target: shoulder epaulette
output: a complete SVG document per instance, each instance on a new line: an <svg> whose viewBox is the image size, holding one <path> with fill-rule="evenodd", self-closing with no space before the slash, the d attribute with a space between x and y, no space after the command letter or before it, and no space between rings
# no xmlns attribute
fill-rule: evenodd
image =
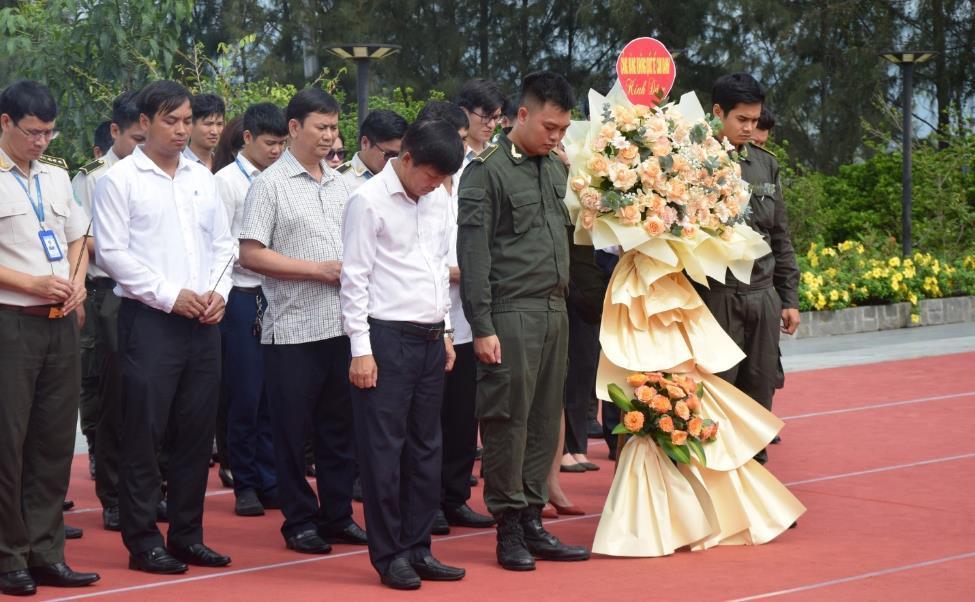
<svg viewBox="0 0 975 602"><path fill-rule="evenodd" d="M347 161L336 168L336 171L341 174L343 174L348 171L351 167L351 161Z"/></svg>
<svg viewBox="0 0 975 602"><path fill-rule="evenodd" d="M96 159L92 161L79 168L78 172L87 175L101 167L106 163L103 159Z"/></svg>
<svg viewBox="0 0 975 602"><path fill-rule="evenodd" d="M477 161L482 163L495 152L496 152L499 147L499 144L490 144L476 156L474 157L473 161Z"/></svg>
<svg viewBox="0 0 975 602"><path fill-rule="evenodd" d="M41 155L38 160L42 163L53 166L68 170L68 165L64 159L47 155Z"/></svg>
<svg viewBox="0 0 975 602"><path fill-rule="evenodd" d="M775 153L765 147L749 143L749 147L755 150L761 151L767 154L772 156L774 158L776 157Z"/></svg>

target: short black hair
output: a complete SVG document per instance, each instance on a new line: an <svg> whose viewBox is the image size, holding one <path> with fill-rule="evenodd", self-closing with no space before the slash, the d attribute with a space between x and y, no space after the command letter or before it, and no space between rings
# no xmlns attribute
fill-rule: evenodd
<svg viewBox="0 0 975 602"><path fill-rule="evenodd" d="M250 132L253 137L265 134L278 137L287 136L289 132L287 122L281 109L271 102L251 104L246 110L243 117L243 130Z"/></svg>
<svg viewBox="0 0 975 602"><path fill-rule="evenodd" d="M457 105L469 111L473 111L477 109L482 109L489 115L502 108L505 101L505 97L499 85L493 81L478 78L467 81L462 87L457 98Z"/></svg>
<svg viewBox="0 0 975 602"><path fill-rule="evenodd" d="M217 95L209 93L203 93L194 95L191 102L194 122L208 117L213 115L224 116L226 112L225 104L222 98Z"/></svg>
<svg viewBox="0 0 975 602"><path fill-rule="evenodd" d="M773 112L768 108L763 106L756 128L765 131L770 131L776 124L776 120Z"/></svg>
<svg viewBox="0 0 975 602"><path fill-rule="evenodd" d="M19 80L10 85L0 93L0 114L7 113L13 122L17 123L26 116L33 116L44 122L52 122L56 119L58 112L57 105L48 87L42 83L32 80Z"/></svg>
<svg viewBox="0 0 975 602"><path fill-rule="evenodd" d="M415 165L429 165L442 175L453 175L461 168L464 156L464 145L457 133L457 128L443 119L417 121L409 126L402 140L401 154L409 152Z"/></svg>
<svg viewBox="0 0 975 602"><path fill-rule="evenodd" d="M140 113L145 115L151 120L159 114L167 114L177 109L192 98L188 90L179 83L169 80L159 80L149 84L139 91L134 99Z"/></svg>
<svg viewBox="0 0 975 602"><path fill-rule="evenodd" d="M107 120L100 123L96 128L94 132L94 146L99 148L103 155L109 151L113 145L114 141L111 135L111 125L114 121Z"/></svg>
<svg viewBox="0 0 975 602"><path fill-rule="evenodd" d="M564 76L551 71L537 71L526 75L522 83L519 101L519 106L523 106L528 102L534 102L540 104L551 103L566 111L571 111L575 103L572 88Z"/></svg>
<svg viewBox="0 0 975 602"><path fill-rule="evenodd" d="M340 110L337 100L330 94L319 88L309 87L297 93L289 102L286 109L286 117L287 121L294 119L303 124L306 117L311 113L338 114Z"/></svg>
<svg viewBox="0 0 975 602"><path fill-rule="evenodd" d="M508 96L505 100L504 105L502 109L503 115L510 120L513 120L517 117L519 105L519 96L516 94Z"/></svg>
<svg viewBox="0 0 975 602"><path fill-rule="evenodd" d="M399 140L404 136L409 124L403 117L391 110L377 109L369 112L360 126L360 138L365 137L373 143L381 143L393 140Z"/></svg>
<svg viewBox="0 0 975 602"><path fill-rule="evenodd" d="M438 100L433 100L426 103L417 116L416 120L418 121L439 119L447 122L454 126L455 130L469 129L469 120L466 114L461 107L454 103L448 101Z"/></svg>
<svg viewBox="0 0 975 602"><path fill-rule="evenodd" d="M720 106L725 113L730 113L738 104L749 104L764 103L765 93L760 83L749 74L742 72L722 76L717 79L712 88L712 103Z"/></svg>
<svg viewBox="0 0 975 602"><path fill-rule="evenodd" d="M120 132L125 130L139 122L140 111L134 100L137 94L135 91L129 91L121 94L114 99L112 106L112 114L111 123L115 123Z"/></svg>

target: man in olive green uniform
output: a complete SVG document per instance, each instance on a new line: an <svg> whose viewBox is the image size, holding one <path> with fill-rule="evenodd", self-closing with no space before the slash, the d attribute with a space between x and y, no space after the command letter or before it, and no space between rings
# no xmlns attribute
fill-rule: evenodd
<svg viewBox="0 0 975 602"><path fill-rule="evenodd" d="M62 507L68 485L78 411L80 376L78 323L74 311L82 311L85 297L84 276L87 264L83 238L90 221L82 208L74 203L65 162L41 155L58 132L53 128L58 109L48 88L35 81L18 81L0 92L0 251L0 380L3 390L0 406L0 589L4 594L33 595L37 585L80 586L98 581L98 574L73 572L64 562L64 530Z"/></svg>
<svg viewBox="0 0 975 602"><path fill-rule="evenodd" d="M798 295L799 272L788 228L788 221L779 178L779 168L773 154L748 142L761 115L764 97L761 85L748 74L738 73L718 78L713 89L713 112L723 123L718 139L726 137L739 150L742 178L751 185L752 193L746 223L765 238L772 252L756 260L749 283L740 282L727 272L724 284L709 279L709 288L697 287L708 307L725 330L747 355L739 365L719 375L771 411L773 393L779 381L779 331L792 335L799 324ZM755 458L763 464L768 458L763 449Z"/></svg>
<svg viewBox="0 0 975 602"><path fill-rule="evenodd" d="M548 71L529 74L522 83L520 108L514 128L478 157L465 170L459 186L458 246L462 303L473 332L477 369L476 415L481 422L486 505L498 522L497 561L508 570L534 570L534 557L553 560L587 560L587 549L565 545L541 527L540 512L547 499L546 481L558 440L567 357L568 329L565 299L569 275L568 213L563 203L567 173L554 151L569 124L573 102L571 89L564 78Z"/></svg>

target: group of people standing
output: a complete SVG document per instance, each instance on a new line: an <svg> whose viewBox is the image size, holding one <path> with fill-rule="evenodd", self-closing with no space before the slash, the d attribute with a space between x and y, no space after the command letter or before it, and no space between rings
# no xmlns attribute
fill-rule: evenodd
<svg viewBox="0 0 975 602"><path fill-rule="evenodd" d="M227 567L232 559L204 545L203 504L220 396L226 402L225 437L238 515L254 516L279 507L286 548L306 554L327 554L335 543L366 545L381 582L394 589L417 589L423 580L459 580L466 571L440 562L431 552L431 536L457 526L497 529L497 562L507 570L534 570L536 560L588 560L588 548L563 544L541 521L562 452L561 433L570 341L569 292L589 298L585 321L597 323L605 282L597 253L571 244L571 220L563 201L568 173L559 148L576 100L564 77L545 71L526 75L514 100L507 102L496 84L477 79L465 85L456 103L431 101L411 124L391 111L373 110L361 124L358 153L337 168L339 104L318 87L301 90L283 110L269 102L248 106L228 143L222 100L212 95L192 95L177 82L159 81L115 99L109 133L114 143L99 160L82 168L71 187L64 162L42 155L57 133L55 103L47 87L28 80L9 85L0 96L0 369L7 391L0 441L0 585L6 594L31 594L38 585L83 586L100 578L65 565L62 505L67 490L80 391L98 401L83 426L94 450L95 480L106 529L121 531L131 570L179 574L190 566ZM484 498L490 517L469 508L478 432L483 443ZM793 281L775 255L765 284ZM352 504L360 486L368 533L353 520ZM730 296L751 294L752 288L731 285ZM313 463L317 493L305 476ZM166 538L157 525L163 517L170 522ZM212 153L223 145L232 150L221 159ZM81 323L90 337L79 342Z"/></svg>

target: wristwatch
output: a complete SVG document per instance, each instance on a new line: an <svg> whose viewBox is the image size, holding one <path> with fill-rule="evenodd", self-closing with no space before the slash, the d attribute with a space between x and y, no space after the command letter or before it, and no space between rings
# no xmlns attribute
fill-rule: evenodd
<svg viewBox="0 0 975 602"><path fill-rule="evenodd" d="M444 337L449 339L452 343L454 339L454 329L446 329L444 332Z"/></svg>

